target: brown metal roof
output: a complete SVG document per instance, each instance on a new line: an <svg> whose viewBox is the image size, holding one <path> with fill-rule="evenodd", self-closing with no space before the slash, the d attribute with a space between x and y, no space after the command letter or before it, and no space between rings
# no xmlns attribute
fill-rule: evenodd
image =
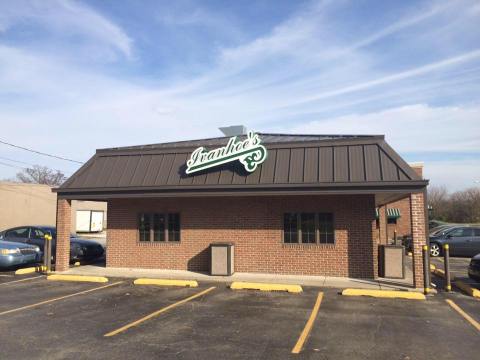
<svg viewBox="0 0 480 360"><path fill-rule="evenodd" d="M60 195L93 193L98 194L130 192L139 194L143 192L180 192L184 193L197 192L234 191L238 193L244 191L288 191L294 189L361 187L368 186L398 188L413 186L424 186L428 183L421 179L413 170L384 140L383 136L321 135L260 134L263 143L268 150L268 158L252 173L248 173L238 161L190 175L185 174L186 161L193 149L200 147L213 148L227 144L228 137L170 143L114 148L97 150L94 156L59 188L54 190Z"/></svg>

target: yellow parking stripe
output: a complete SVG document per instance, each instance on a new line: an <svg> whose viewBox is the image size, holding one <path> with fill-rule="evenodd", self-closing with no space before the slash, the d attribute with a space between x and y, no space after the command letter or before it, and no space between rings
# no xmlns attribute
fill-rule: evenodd
<svg viewBox="0 0 480 360"><path fill-rule="evenodd" d="M0 283L0 286L5 285L16 283L27 281L28 281L41 278L45 277L42 275L38 275L40 276L31 277L23 279L11 281L3 283Z"/></svg>
<svg viewBox="0 0 480 360"><path fill-rule="evenodd" d="M469 315L465 312L455 303L451 300L450 299L446 299L446 302L463 317L473 326L479 331L480 331L480 323L479 323Z"/></svg>
<svg viewBox="0 0 480 360"><path fill-rule="evenodd" d="M123 283L125 281L121 281L119 282L118 282L103 286L71 294L51 299L47 300L37 303L10 310L4 311L5 312L0 312L0 316L20 311L25 310L42 305L69 298L76 296L85 294L110 287Z"/></svg>
<svg viewBox="0 0 480 360"><path fill-rule="evenodd" d="M319 292L317 299L313 308L310 316L298 340L296 344L292 350L291 353L296 354L300 353L307 338L312 328L320 307L323 297L323 292Z"/></svg>
<svg viewBox="0 0 480 360"><path fill-rule="evenodd" d="M198 293L194 295L167 306L148 315L144 317L126 325L108 333L103 336L110 337L116 335L140 324L169 310L185 303L206 294L216 288L215 287L211 287Z"/></svg>

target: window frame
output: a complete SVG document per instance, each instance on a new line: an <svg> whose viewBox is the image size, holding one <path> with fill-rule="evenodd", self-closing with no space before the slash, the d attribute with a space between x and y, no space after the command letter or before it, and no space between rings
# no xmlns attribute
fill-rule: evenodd
<svg viewBox="0 0 480 360"><path fill-rule="evenodd" d="M291 245L332 246L336 246L335 220L335 216L333 212L284 212L282 218L283 222L282 237L281 241L283 245ZM314 224L315 242L307 242L303 240L302 231L302 214L314 214ZM333 242L321 242L320 233L320 214L326 214L330 215L332 219L331 221L333 238ZM285 219L287 215L296 215L296 242L286 242L285 239L286 234L285 223Z"/></svg>
<svg viewBox="0 0 480 360"><path fill-rule="evenodd" d="M182 238L181 221L181 216L180 212L171 212L167 213L159 212L141 212L137 214L137 227L136 229L137 243L144 244L151 244L180 243ZM178 228L178 240L169 240L170 225L169 216L177 214L179 227ZM149 225L149 240L141 240L140 233L140 220L142 215L148 217ZM163 217L164 221L163 240L155 240L155 216Z"/></svg>

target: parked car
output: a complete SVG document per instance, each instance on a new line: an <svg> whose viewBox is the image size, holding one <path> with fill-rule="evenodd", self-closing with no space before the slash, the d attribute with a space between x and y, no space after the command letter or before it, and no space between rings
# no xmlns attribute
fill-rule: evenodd
<svg viewBox="0 0 480 360"><path fill-rule="evenodd" d="M39 247L35 245L4 241L0 241L0 268L8 268L21 265L40 262L42 257L42 253Z"/></svg>
<svg viewBox="0 0 480 360"><path fill-rule="evenodd" d="M468 273L469 277L477 281L480 281L480 253L479 253L471 259L468 270Z"/></svg>
<svg viewBox="0 0 480 360"><path fill-rule="evenodd" d="M451 256L466 257L470 257L474 256L480 252L480 227L466 226L455 226L430 237L430 255L434 257L442 255L443 245L445 244L449 244L449 252Z"/></svg>
<svg viewBox="0 0 480 360"><path fill-rule="evenodd" d="M52 236L52 256L55 257L56 241L56 228L52 226L21 226L15 228L7 229L0 233L0 240L16 242L37 245L44 253L45 235L47 234ZM71 234L70 239L70 261L89 260L94 260L104 255L104 249L100 244L94 241L78 237L74 234Z"/></svg>

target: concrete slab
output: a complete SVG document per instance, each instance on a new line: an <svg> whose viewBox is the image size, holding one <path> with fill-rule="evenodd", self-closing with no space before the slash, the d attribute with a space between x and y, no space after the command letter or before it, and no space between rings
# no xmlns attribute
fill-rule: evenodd
<svg viewBox="0 0 480 360"><path fill-rule="evenodd" d="M104 267L92 265L87 265L73 268L61 273L64 274L98 276L102 276L114 278L156 278L167 279L194 280L206 282L211 282L228 283L236 281L275 283L294 284L306 286L342 288L380 289L417 290L412 288L408 283L397 281L393 281L366 279L357 279L342 277L314 276L298 275L288 275L253 273L235 273L231 276L212 276L208 274L189 271L175 270L152 269L120 268Z"/></svg>

